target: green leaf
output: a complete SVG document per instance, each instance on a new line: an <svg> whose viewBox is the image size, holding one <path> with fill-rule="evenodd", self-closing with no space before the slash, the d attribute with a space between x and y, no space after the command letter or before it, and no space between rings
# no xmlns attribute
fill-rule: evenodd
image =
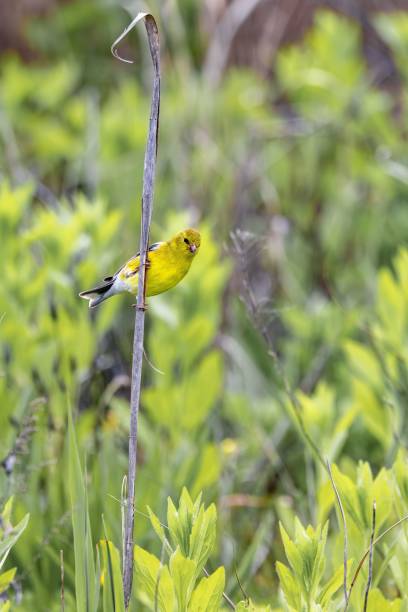
<svg viewBox="0 0 408 612"><path fill-rule="evenodd" d="M149 515L150 521L154 530L160 539L163 544L169 543L168 542L168 541L163 527L160 521L153 511L151 509L148 505L147 507L148 515Z"/></svg>
<svg viewBox="0 0 408 612"><path fill-rule="evenodd" d="M301 591L290 569L280 562L276 562L276 569L280 582L280 586L282 590L286 600L291 609L298 611L301 610Z"/></svg>
<svg viewBox="0 0 408 612"><path fill-rule="evenodd" d="M264 605L254 604L251 599L248 600L239 602L236 607L236 612L271 612L271 608L270 605Z"/></svg>
<svg viewBox="0 0 408 612"><path fill-rule="evenodd" d="M254 604L251 599L248 600L239 602L236 607L236 612L271 612L271 608L270 605L262 605Z"/></svg>
<svg viewBox="0 0 408 612"><path fill-rule="evenodd" d="M392 600L392 601L385 598L379 589L375 588L370 590L368 598L368 608L369 612L399 612L403 609L402 606L402 600L399 598Z"/></svg>
<svg viewBox="0 0 408 612"><path fill-rule="evenodd" d="M193 524L190 537L189 556L194 559L197 565L197 571L200 572L203 568L214 546L216 535L216 525L217 515L215 505L211 504L205 512L203 506L201 506L200 511Z"/></svg>
<svg viewBox="0 0 408 612"><path fill-rule="evenodd" d="M172 578L179 608L179 610L186 610L191 597L195 582L197 570L197 564L194 560L184 557L178 548L170 558L169 564L170 574Z"/></svg>
<svg viewBox="0 0 408 612"><path fill-rule="evenodd" d="M220 475L221 469L220 452L218 447L214 444L209 443L205 445L201 452L200 463L197 470L193 486L192 487L192 493L195 494L209 487L218 481ZM197 462L196 458L192 456L191 460Z"/></svg>
<svg viewBox="0 0 408 612"><path fill-rule="evenodd" d="M290 539L281 522L279 526L283 544L286 556L292 568L297 575L301 577L303 570L303 564L301 555L297 547L294 542Z"/></svg>
<svg viewBox="0 0 408 612"><path fill-rule="evenodd" d="M283 543L288 560L293 569L296 582L300 585L304 596L307 601L314 600L318 591L319 584L324 571L325 561L325 547L327 536L328 522L322 528L319 524L314 530L310 525L305 529L302 525L297 517L295 517L295 537L293 542L280 524Z"/></svg>
<svg viewBox="0 0 408 612"><path fill-rule="evenodd" d="M169 529L170 536L174 549L178 546L184 555L188 557L189 547L189 538L191 526L191 516L185 503L180 500L179 510L177 510L172 501L171 498L168 498L167 522Z"/></svg>
<svg viewBox="0 0 408 612"><path fill-rule="evenodd" d="M196 368L190 372L189 376L186 381L185 397L188 398L188 405L180 416L182 426L188 429L195 429L203 422L212 408L220 392L222 383L222 360L219 351L214 350L207 354Z"/></svg>
<svg viewBox="0 0 408 612"><path fill-rule="evenodd" d="M14 526L10 526L7 530L7 535L3 534L2 538L0 542L0 570L4 564L11 549L20 537L23 532L26 528L29 520L29 514L26 514L22 520L18 524ZM10 517L11 508L11 504L6 504L6 510L5 515ZM2 515L3 521L4 519L4 515Z"/></svg>
<svg viewBox="0 0 408 612"><path fill-rule="evenodd" d="M408 505L408 458L406 453L401 448L398 452L396 461L394 463L392 471L398 488L398 493L400 498L403 503L402 507L400 511L403 512L404 505Z"/></svg>
<svg viewBox="0 0 408 612"><path fill-rule="evenodd" d="M99 548L102 558L102 572L103 594L103 608L104 612L109 612L112 610L116 612L124 612L125 608L122 582L121 563L120 555L118 549L114 546L112 542L105 539L99 542Z"/></svg>
<svg viewBox="0 0 408 612"><path fill-rule="evenodd" d="M342 564L334 573L330 579L324 584L319 594L318 601L322 606L323 609L326 609L331 600L333 596L340 588L343 584L344 580L344 567ZM347 565L348 571L348 576L351 569L353 562L352 560L349 560Z"/></svg>
<svg viewBox="0 0 408 612"><path fill-rule="evenodd" d="M382 404L379 400L374 390L365 382L356 378L352 382L352 391L353 405L362 415L367 427L383 446L387 449L392 438L392 428L388 412L384 408Z"/></svg>
<svg viewBox="0 0 408 612"><path fill-rule="evenodd" d="M345 343L345 350L351 367L354 373L361 379L370 385L375 389L381 389L382 385L381 384L382 378L380 366L373 353L366 347L360 343L348 339Z"/></svg>
<svg viewBox="0 0 408 612"><path fill-rule="evenodd" d="M201 526L202 517L204 510L204 506L201 506L201 492L198 496L194 503L185 487L184 486L180 497L178 510L174 505L171 499L168 497L167 523L169 528L170 536L174 549L178 546L185 557L191 557L190 549L191 547L191 533L196 522ZM198 529L196 526L195 533Z"/></svg>
<svg viewBox="0 0 408 612"><path fill-rule="evenodd" d="M153 606L156 600L160 612L174 612L176 601L175 592L172 579L167 567L162 565L156 557L137 545L134 549L135 573L135 588L147 596L149 603Z"/></svg>
<svg viewBox="0 0 408 612"><path fill-rule="evenodd" d="M361 516L360 504L356 484L347 476L343 474L335 464L332 465L333 477L338 489L346 513L353 521L358 529L365 529L366 527L365 519Z"/></svg>
<svg viewBox="0 0 408 612"><path fill-rule="evenodd" d="M99 581L95 569L87 497L78 451L71 411L68 408L69 465L68 475L72 514L72 520L74 539L75 573L75 583L76 599L78 612L92 612L97 610L99 590Z"/></svg>
<svg viewBox="0 0 408 612"><path fill-rule="evenodd" d="M16 573L16 568L13 568L5 572L0 575L0 594L4 592L8 588L10 584L13 580Z"/></svg>
<svg viewBox="0 0 408 612"><path fill-rule="evenodd" d="M188 612L218 612L225 584L225 571L223 567L220 567L212 574L209 577L203 578L193 592L190 603L188 608Z"/></svg>

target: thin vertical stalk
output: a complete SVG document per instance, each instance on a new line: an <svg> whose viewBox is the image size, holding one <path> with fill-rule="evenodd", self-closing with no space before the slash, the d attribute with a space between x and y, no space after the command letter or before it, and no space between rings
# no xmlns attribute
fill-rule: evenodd
<svg viewBox="0 0 408 612"><path fill-rule="evenodd" d="M342 522L343 530L343 589L344 593L345 605L347 608L348 601L347 580L348 558L348 536L346 519L340 495L334 481L329 460L326 460L327 468L330 479L336 498L339 508Z"/></svg>
<svg viewBox="0 0 408 612"><path fill-rule="evenodd" d="M374 542L376 522L376 503L375 499L373 503L372 514L372 530L370 539L369 556L369 563L368 578L365 593L364 604L363 611L366 612L368 605L368 597L372 582L373 559L374 547Z"/></svg>
<svg viewBox="0 0 408 612"><path fill-rule="evenodd" d="M60 553L60 580L61 578L60 592L61 606L60 608L61 612L65 612L65 597L64 568L64 560L63 551L61 548Z"/></svg>
<svg viewBox="0 0 408 612"><path fill-rule="evenodd" d="M149 46L154 68L154 76L148 137L146 146L144 162L141 223L140 234L140 261L134 332L132 372L130 410L129 459L127 485L127 500L124 535L123 566L123 582L125 606L128 610L132 590L133 572L133 552L134 544L133 540L135 505L135 490L137 459L138 416L140 403L145 315L145 291L146 269L149 237L153 203L154 185L158 139L160 96L160 48L157 24L153 16L146 13L139 13L126 29L113 44L111 49L114 56L128 63L132 62L119 56L117 49L118 44L123 40L139 21L144 20L148 38Z"/></svg>

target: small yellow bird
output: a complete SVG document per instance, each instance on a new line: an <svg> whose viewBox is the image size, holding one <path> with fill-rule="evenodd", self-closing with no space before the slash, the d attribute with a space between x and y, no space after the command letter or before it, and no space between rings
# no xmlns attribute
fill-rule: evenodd
<svg viewBox="0 0 408 612"><path fill-rule="evenodd" d="M200 234L197 230L189 228L177 233L173 238L166 242L158 242L151 245L148 252L148 261L146 275L146 296L152 296L165 292L179 283L189 271L191 264L200 247L201 239ZM112 276L106 277L101 284L92 289L81 292L79 296L88 300L90 309L95 307L108 298L118 293L127 292L137 295L138 287L138 273L140 265L140 253L138 253L125 264Z"/></svg>

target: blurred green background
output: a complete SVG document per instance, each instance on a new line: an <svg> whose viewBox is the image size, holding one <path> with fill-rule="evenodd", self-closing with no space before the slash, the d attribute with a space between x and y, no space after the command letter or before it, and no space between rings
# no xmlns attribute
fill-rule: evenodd
<svg viewBox="0 0 408 612"><path fill-rule="evenodd" d="M321 590L296 599L274 562L287 563L278 521L293 538L295 518L314 527L330 519L321 584L326 584L342 562L342 541L330 479L306 437L312 440L322 457L336 464L337 483L345 504L354 569L369 544L372 500L377 499L377 533L408 513L407 397L408 391L408 200L407 95L408 12L395 2L362 3L358 11L339 1L324 9L316 3L171 0L121 5L108 0L26 1L15 5L7 0L1 4L0 107L0 313L1 353L0 376L0 492L3 504L13 494L13 524L30 513L28 525L3 568L18 567L12 583L0 595L15 610L60 610L60 550L64 551L66 609L75 610L74 565L68 474L67 410L74 412L80 459L84 465L93 542L103 537L102 514L111 540L121 547L121 481L127 469L129 391L134 314L131 296L117 297L91 313L77 294L114 270L138 248L141 186L152 73L143 26L120 47L135 65L122 65L109 54L110 45L139 10L150 9L158 19L162 49L162 90L159 150L151 241L166 239L184 226L196 226L203 232L202 249L187 278L177 289L149 301L145 352L157 371L145 362L139 437L137 508L145 513L147 503L164 522L168 495L177 500L183 487L217 506L217 542L209 565L226 567L226 591L235 603L244 598L236 574L251 600L277 610L342 610L341 580L325 604ZM403 524L377 546L370 610L408 610L408 531ZM145 515L136 515L136 543L160 557L160 545ZM363 568L349 609L361 610L367 568ZM155 609L144 602L136 609Z"/></svg>

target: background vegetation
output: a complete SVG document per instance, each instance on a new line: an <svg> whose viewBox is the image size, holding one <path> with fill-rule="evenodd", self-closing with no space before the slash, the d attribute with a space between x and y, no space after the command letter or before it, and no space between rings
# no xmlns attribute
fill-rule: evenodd
<svg viewBox="0 0 408 612"><path fill-rule="evenodd" d="M329 459L347 520L349 585L372 534L372 506L376 500L376 536L408 514L407 396L408 392L408 156L406 147L408 12L379 13L371 19L374 32L389 54L399 85L390 89L368 66L360 24L331 11L319 11L302 39L279 48L267 67L247 69L228 58L224 67L208 51L221 31L208 29L200 3L183 0L149 6L161 22L163 71L161 127L152 239L162 239L188 224L203 231L203 247L186 281L178 289L149 301L146 353L154 368L145 363L137 480L136 561L133 610L216 610L228 605L223 590L240 610L343 610L343 526L324 460ZM25 26L30 61L10 52L0 56L0 133L1 318L0 415L1 437L0 610L59 610L61 606L61 550L63 554L65 610L124 609L120 593L121 506L122 480L127 468L130 362L134 313L130 296L109 301L92 314L76 294L113 270L137 248L143 158L149 108L151 74L143 30L122 52L137 60L133 69L116 63L107 50L129 20L129 14L105 1L66 2ZM408 611L408 523L401 523L375 545L368 610ZM348 610L363 610L368 573L367 562L356 580Z"/></svg>

